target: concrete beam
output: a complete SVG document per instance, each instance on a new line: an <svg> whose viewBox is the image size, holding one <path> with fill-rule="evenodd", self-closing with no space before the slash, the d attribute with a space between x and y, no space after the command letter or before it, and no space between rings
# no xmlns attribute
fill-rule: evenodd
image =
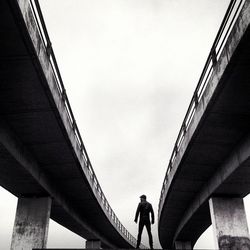
<svg viewBox="0 0 250 250"><path fill-rule="evenodd" d="M100 249L103 247L101 247L102 245L100 240L96 239L92 240L87 240L86 243L85 248L88 249Z"/></svg>
<svg viewBox="0 0 250 250"><path fill-rule="evenodd" d="M193 249L190 241L175 241L174 248L176 250L191 250Z"/></svg>
<svg viewBox="0 0 250 250"><path fill-rule="evenodd" d="M51 208L51 204L52 202L50 197L45 197L41 198L19 198L17 208L15 221L12 238L11 246L11 250L30 250L34 248L46 248L48 232L49 221Z"/></svg>
<svg viewBox="0 0 250 250"><path fill-rule="evenodd" d="M214 198L210 198L209 203L211 218L216 242L215 243L216 249L230 250L233 249L250 249L250 241L248 229L246 216L243 202L243 198L218 198L212 197Z"/></svg>

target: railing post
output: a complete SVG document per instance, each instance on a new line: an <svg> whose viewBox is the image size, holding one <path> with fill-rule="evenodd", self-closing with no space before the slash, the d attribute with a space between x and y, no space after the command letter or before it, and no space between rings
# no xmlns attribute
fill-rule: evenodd
<svg viewBox="0 0 250 250"><path fill-rule="evenodd" d="M217 63L217 57L216 50L213 46L210 53L212 61L213 68Z"/></svg>
<svg viewBox="0 0 250 250"><path fill-rule="evenodd" d="M197 107L199 102L198 101L198 96L197 92L194 93L194 97L195 109Z"/></svg>
<svg viewBox="0 0 250 250"><path fill-rule="evenodd" d="M175 144L174 148L175 156L178 154L178 146Z"/></svg>
<svg viewBox="0 0 250 250"><path fill-rule="evenodd" d="M67 90L63 89L61 95L63 102L67 101L66 100L66 91Z"/></svg>
<svg viewBox="0 0 250 250"><path fill-rule="evenodd" d="M173 167L172 160L171 158L169 161L169 167L168 165L169 173L172 169L172 165ZM167 173L168 175L168 172Z"/></svg>
<svg viewBox="0 0 250 250"><path fill-rule="evenodd" d="M75 133L76 127L76 121L74 119L72 123L72 128Z"/></svg>
<svg viewBox="0 0 250 250"><path fill-rule="evenodd" d="M52 52L52 44L50 40L48 42L47 40L46 52L49 58L51 56Z"/></svg>
<svg viewBox="0 0 250 250"><path fill-rule="evenodd" d="M186 134L187 130L187 128L185 122L182 124L183 134Z"/></svg>

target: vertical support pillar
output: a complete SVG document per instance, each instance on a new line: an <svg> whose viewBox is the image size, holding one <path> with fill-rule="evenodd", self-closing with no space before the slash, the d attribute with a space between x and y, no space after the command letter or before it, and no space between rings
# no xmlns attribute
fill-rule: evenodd
<svg viewBox="0 0 250 250"><path fill-rule="evenodd" d="M221 250L242 249L250 249L250 241L246 217L243 200L242 198L224 198L214 197L209 200L210 213L214 232L216 248Z"/></svg>
<svg viewBox="0 0 250 250"><path fill-rule="evenodd" d="M175 249L178 250L191 250L193 249L191 243L192 242L186 241L175 241Z"/></svg>
<svg viewBox="0 0 250 250"><path fill-rule="evenodd" d="M101 246L101 241L97 239L92 239L94 240L88 240L87 239L85 248L88 249L99 249L103 248Z"/></svg>
<svg viewBox="0 0 250 250"><path fill-rule="evenodd" d="M42 198L19 198L17 207L14 227L12 237L11 250L31 250L34 248L46 248L48 232L49 221L51 208L51 204L52 202L50 197L44 197Z"/></svg>

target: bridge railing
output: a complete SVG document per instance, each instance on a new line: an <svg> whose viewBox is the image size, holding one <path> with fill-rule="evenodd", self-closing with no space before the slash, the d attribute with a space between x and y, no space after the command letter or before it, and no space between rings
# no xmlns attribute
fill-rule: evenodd
<svg viewBox="0 0 250 250"><path fill-rule="evenodd" d="M81 136L74 116L67 96L63 81L61 76L57 62L48 33L43 16L40 5L38 0L29 0L32 11L41 37L48 56L50 60L51 68L52 66L54 76L56 80L57 86L58 91L64 103L66 112L71 125L74 132L75 137L82 154L83 159L85 164L85 173L87 173L87 177L94 193L99 203L104 211L106 215L117 230L132 246L136 246L136 240L127 230L122 224L112 209L103 192L96 176L93 169L92 165L85 147Z"/></svg>
<svg viewBox="0 0 250 250"><path fill-rule="evenodd" d="M172 169L174 163L178 154L180 147L181 147L187 132L197 108L212 74L219 58L223 50L224 46L231 31L246 0L231 0L228 7L222 22L211 49L200 77L196 88L193 95L186 114L183 121L176 140L169 162L161 191L158 212L159 217L164 203L164 198L167 192L168 176Z"/></svg>

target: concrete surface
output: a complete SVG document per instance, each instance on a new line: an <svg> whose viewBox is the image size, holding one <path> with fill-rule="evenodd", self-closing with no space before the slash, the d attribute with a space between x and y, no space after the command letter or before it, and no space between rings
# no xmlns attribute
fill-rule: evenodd
<svg viewBox="0 0 250 250"><path fill-rule="evenodd" d="M87 239L85 248L88 249L100 249L102 248L101 241L97 240L88 240Z"/></svg>
<svg viewBox="0 0 250 250"><path fill-rule="evenodd" d="M11 250L31 250L34 248L46 248L48 232L49 222L51 207L51 198L47 197L41 198L19 198L18 203L16 214L15 222L13 232L11 246Z"/></svg>
<svg viewBox="0 0 250 250"><path fill-rule="evenodd" d="M18 197L37 197L52 196L51 218L63 226L86 239L99 239L106 247L132 248L131 244L114 222L110 220L111 216L110 211L105 210L99 192L93 188L96 183L94 183L79 145L62 97L59 91L56 79L52 69L46 49L41 38L28 0L0 0L0 31L1 35L0 44L0 152L0 185Z"/></svg>
<svg viewBox="0 0 250 250"><path fill-rule="evenodd" d="M191 245L191 242L185 242L177 241L173 244L175 245L175 250L191 250L193 249Z"/></svg>
<svg viewBox="0 0 250 250"><path fill-rule="evenodd" d="M209 80L208 84L198 105L181 147L178 153L172 169L169 174L162 205L159 209L159 237L162 247L171 248L175 241L191 241L192 246L211 223L208 201L211 195L216 195L242 198L248 194L250 190L249 166L250 152L250 139L249 135L250 119L250 86L249 82L250 76L250 55L249 51L250 33L249 25L250 21L250 1L246 1L241 13L228 39L220 57Z"/></svg>
<svg viewBox="0 0 250 250"><path fill-rule="evenodd" d="M237 249L250 249L250 241L248 228L246 215L244 207L243 198L229 198L217 197L213 197L209 199L209 203L210 211L215 239L215 247L218 249L226 249L230 250Z"/></svg>

